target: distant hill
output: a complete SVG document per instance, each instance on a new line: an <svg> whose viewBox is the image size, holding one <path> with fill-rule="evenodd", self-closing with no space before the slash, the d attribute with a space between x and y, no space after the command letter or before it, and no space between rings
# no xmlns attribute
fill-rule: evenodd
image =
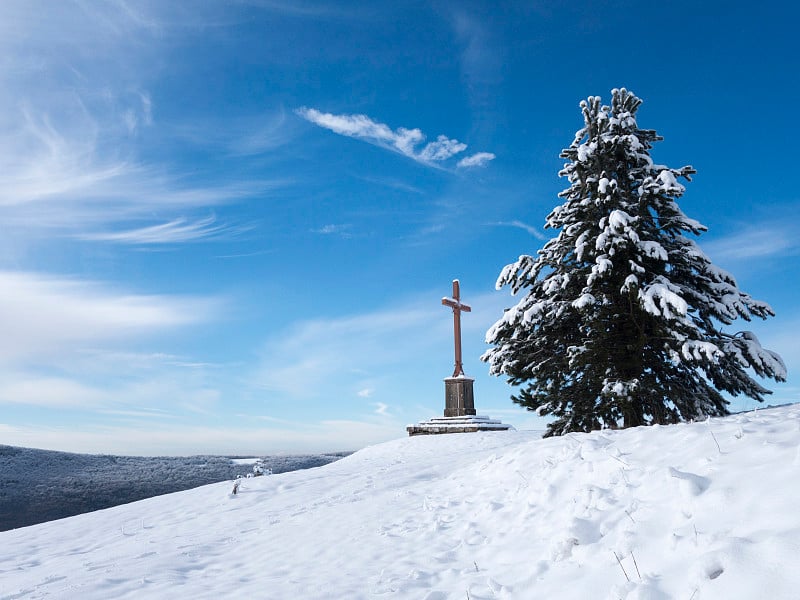
<svg viewBox="0 0 800 600"><path fill-rule="evenodd" d="M159 495L188 489L211 483L233 479L238 475L245 475L252 470L249 465L234 463L235 457L213 456L165 457L140 457L79 454L0 445L0 531L21 527L109 507ZM332 453L317 455L274 456L263 457L275 474L324 465L343 457L349 453Z"/></svg>

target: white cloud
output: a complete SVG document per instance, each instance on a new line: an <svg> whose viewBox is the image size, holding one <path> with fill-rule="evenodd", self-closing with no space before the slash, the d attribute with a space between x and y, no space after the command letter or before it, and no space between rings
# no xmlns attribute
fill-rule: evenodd
<svg viewBox="0 0 800 600"><path fill-rule="evenodd" d="M347 115L336 115L319 111L313 108L302 107L296 111L298 115L319 126L330 130L338 134L363 140L367 142L399 153L423 164L433 165L443 162L467 149L467 145L459 141L440 134L436 140L425 145L420 151L415 148L425 140L425 136L419 128L409 129L401 127L393 131L388 125L378 122L363 114ZM461 161L458 166L481 166L495 157L492 153L481 152Z"/></svg>
<svg viewBox="0 0 800 600"><path fill-rule="evenodd" d="M214 368L182 368L168 362L153 361L134 364L113 353L108 356L99 351L92 356L79 353L72 355L65 350L60 356L49 355L30 360L26 364L0 369L0 405L12 405L57 408L60 415L87 423L102 421L108 423L137 422L145 426L141 419L152 421L194 418L198 415L219 417L221 394L214 381ZM53 418L42 417L40 421L44 425Z"/></svg>
<svg viewBox="0 0 800 600"><path fill-rule="evenodd" d="M149 94L141 92L140 91L139 96L141 100L142 108L142 115L144 124L149 126L153 124L152 111L152 102Z"/></svg>
<svg viewBox="0 0 800 600"><path fill-rule="evenodd" d="M432 142L426 145L419 154L420 159L427 161L439 161L446 160L455 155L465 150L467 145L456 140L440 135L436 142Z"/></svg>
<svg viewBox="0 0 800 600"><path fill-rule="evenodd" d="M152 103L148 93L138 92L138 96L141 102L140 110L137 110L135 106L124 110L123 115L123 120L127 128L129 134L134 135L139 131L141 125L149 126L153 124L152 113Z"/></svg>
<svg viewBox="0 0 800 600"><path fill-rule="evenodd" d="M49 377L38 374L29 374L25 376L19 373L3 372L0 382L0 404L22 404L20 405L66 408L92 407L101 405L108 398L100 390L65 377Z"/></svg>
<svg viewBox="0 0 800 600"><path fill-rule="evenodd" d="M529 225L523 222L518 220L507 222L498 222L497 225L502 226L509 226L518 228L522 229L537 239L544 241L549 239L540 229Z"/></svg>
<svg viewBox="0 0 800 600"><path fill-rule="evenodd" d="M244 227L234 227L229 225L217 224L214 217L191 221L182 217L163 224L148 226L136 229L123 231L79 234L75 237L86 240L105 241L129 244L171 244L220 237L235 234L248 229Z"/></svg>
<svg viewBox="0 0 800 600"><path fill-rule="evenodd" d="M209 6L186 9L177 5L120 2L106 3L65 2L47 3L7 0L0 10L0 54L4 57L0 75L0 136L5 141L0 147L0 217L20 245L28 245L45 233L49 239L56 235L102 239L104 232L148 223L158 213L160 221L175 221L194 208L214 206L252 196L284 182L233 179L208 185L196 182L173 165L180 159L163 159L149 155L141 134L146 127L150 141L168 138L173 145L177 137L158 122L158 110L149 89L160 76L158 64L165 54L165 39L190 35L224 15L222 10ZM268 138L279 138L280 117L261 129L236 122L237 141L229 143L241 152L254 152L269 146ZM177 242L177 223L170 224ZM145 229L133 233L147 235Z"/></svg>
<svg viewBox="0 0 800 600"><path fill-rule="evenodd" d="M359 138L386 147L391 148L407 156L414 157L414 146L423 141L425 137L419 129L398 128L395 132L385 124L376 122L365 115L336 115L329 113L324 113L312 108L302 107L296 111L300 116L317 125L342 135Z"/></svg>
<svg viewBox="0 0 800 600"><path fill-rule="evenodd" d="M450 13L450 21L457 39L461 47L460 64L463 80L467 83L466 88L476 118L491 118L494 127L499 119L504 119L502 115L493 114L497 105L497 90L503 82L505 44L491 23L466 7L466 3L453 3L444 10Z"/></svg>
<svg viewBox="0 0 800 600"><path fill-rule="evenodd" d="M415 194L424 194L423 190L404 181L398 179L381 177L377 177L361 175L355 175L360 179L369 183L379 185L398 190Z"/></svg>
<svg viewBox="0 0 800 600"><path fill-rule="evenodd" d="M108 286L96 282L24 272L0 271L0 330L4 331L0 339L0 360L11 361L36 357L42 361L45 356L67 351L74 353L76 349L100 342L108 342L123 338L133 338L205 320L219 308L219 301L211 298L176 297L121 293Z"/></svg>
<svg viewBox="0 0 800 600"><path fill-rule="evenodd" d="M360 397L377 388L381 390L381 400L396 406L405 406L423 390L421 397L438 406L442 397L441 380L453 371L453 318L440 303L440 298L451 290L448 282L439 293L433 292L425 296L363 314L299 322L286 330L275 332L265 343L261 352L262 360L251 377L252 384L264 397L307 402L330 402L329 390L351 390ZM503 307L512 304L510 296L493 292L474 295L466 284L464 301L474 310L462 320L466 369L471 376L488 379L487 368L478 359L485 349L483 338L488 327L501 316ZM398 378L398 374L415 373L413 378ZM345 395L335 402L350 402Z"/></svg>
<svg viewBox="0 0 800 600"><path fill-rule="evenodd" d="M42 425L32 428L0 425L4 443L87 452L162 454L275 452L350 449L403 436L406 423L441 413L443 402L443 379L452 369L452 317L439 301L449 286L420 298L359 315L306 321L274 333L263 347L261 362L242 384L245 388L222 389L225 369L163 352L139 353L113 347L140 336L187 324L187 320L208 314L203 300L117 294L101 284L28 275L19 284L6 276L0 283L33 307L45 325L41 331L30 324L31 316L14 305L0 304L0 314L25 323L0 346L0 358L5 365L0 374L0 403L52 407L81 417L77 425L64 427ZM492 414L494 406L509 407L507 385L489 375L477 358L483 350L482 338L487 327L502 314L502 308L510 298L498 293L473 293L466 286L465 299L474 309L462 322L467 372L475 377L479 409ZM253 398L253 409L271 415L267 418L226 414L225 407L238 396ZM215 426L181 426L192 414L214 419ZM284 405L299 401L306 417L302 422L282 417L294 410ZM381 389L380 402L363 400L374 398L374 389ZM342 420L337 414L355 415ZM11 349L18 338L23 344ZM9 324L0 319L0 329Z"/></svg>
<svg viewBox="0 0 800 600"><path fill-rule="evenodd" d="M110 284L27 272L0 271L0 332L0 404L53 407L94 414L102 410L116 410L119 415L151 406L183 412L206 413L217 405L221 395L213 382L214 368L208 365L170 354L132 352L132 346L209 320L222 310L222 300L209 297L183 297L127 293Z"/></svg>
<svg viewBox="0 0 800 600"><path fill-rule="evenodd" d="M275 393L277 397L302 399L316 396L324 389L365 389L365 383L391 374L391 365L396 362L412 360L416 352L421 352L428 348L431 340L425 333L437 327L443 328L445 341L447 323L432 301L429 307L416 303L381 311L335 319L315 319L295 324L289 330L276 333L266 344L262 352L264 360L253 377L256 387Z"/></svg>
<svg viewBox="0 0 800 600"><path fill-rule="evenodd" d="M741 260L755 258L762 258L780 255L795 255L800 253L800 230L793 221L789 224L771 223L763 223L743 228L732 235L706 242L701 237L698 243L701 247L712 260Z"/></svg>
<svg viewBox="0 0 800 600"><path fill-rule="evenodd" d="M129 426L56 426L35 428L0 423L0 438L5 444L77 452L144 455L242 454L257 456L272 454L350 451L405 435L404 424L390 419L382 414L359 420L310 420L299 423L280 422L273 427L256 427L251 424L206 426L183 426L172 423L149 423L145 434L141 424Z"/></svg>
<svg viewBox="0 0 800 600"><path fill-rule="evenodd" d="M107 115L93 115L83 110L67 110L67 114L51 117L46 108L24 107L19 119L0 125L0 130L10 142L0 147L0 217L18 227L55 229L79 235L90 233L99 225L123 223L150 218L154 211L180 211L218 205L238 200L285 185L284 181L269 180L220 183L209 186L190 186L162 167L152 167L118 155L125 149L132 152L130 141L110 136L117 142L112 150L100 142L98 132L107 127ZM129 115L127 127L136 127L136 118ZM175 230L181 218L166 226ZM73 109L83 104L77 99L72 99ZM10 114L18 113L17 107L9 107Z"/></svg>
<svg viewBox="0 0 800 600"><path fill-rule="evenodd" d="M487 152L479 152L477 153L462 159L456 165L461 168L467 168L484 166L488 162L496 158L495 154Z"/></svg>
<svg viewBox="0 0 800 600"><path fill-rule="evenodd" d="M167 131L170 138L185 142L194 147L210 149L216 153L236 157L246 157L265 154L287 145L293 140L299 125L295 119L287 119L286 111L280 107L272 110L254 113L207 115L201 121L188 117L181 121L174 120L169 123Z"/></svg>
<svg viewBox="0 0 800 600"><path fill-rule="evenodd" d="M319 18L329 21L339 19L354 19L360 21L364 19L368 13L363 7L353 8L346 7L343 3L332 3L297 0L248 0L247 4L252 5L281 14L301 18Z"/></svg>
<svg viewBox="0 0 800 600"><path fill-rule="evenodd" d="M13 206L64 194L79 193L102 186L111 180L118 180L131 171L131 166L124 161L97 158L97 136L98 125L82 109L78 99L67 99L68 115L52 117L45 109L35 109L31 106L7 107L14 119L9 119L2 128L4 136L11 143L4 144L0 151L0 187L3 191L0 206Z"/></svg>
<svg viewBox="0 0 800 600"><path fill-rule="evenodd" d="M325 235L338 235L344 238L348 238L352 237L350 230L353 226L349 224L327 224L319 228L310 230L314 233Z"/></svg>

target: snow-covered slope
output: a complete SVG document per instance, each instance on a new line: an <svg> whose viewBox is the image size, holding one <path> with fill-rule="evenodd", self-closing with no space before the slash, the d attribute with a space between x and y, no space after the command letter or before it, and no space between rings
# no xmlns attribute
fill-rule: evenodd
<svg viewBox="0 0 800 600"><path fill-rule="evenodd" d="M533 432L486 433L407 438L369 448L325 467L244 481L238 495L230 496L231 483L221 483L0 534L0 598L294 598L545 599L788 599L800 596L800 406L792 405L697 424L575 435L541 441Z"/></svg>
<svg viewBox="0 0 800 600"><path fill-rule="evenodd" d="M172 492L185 490L229 479L251 472L257 457L240 459L222 456L149 457L79 454L0 445L0 531L7 530L62 518ZM324 465L339 459L349 453L331 453L310 455L277 455L260 457L268 468L277 473Z"/></svg>

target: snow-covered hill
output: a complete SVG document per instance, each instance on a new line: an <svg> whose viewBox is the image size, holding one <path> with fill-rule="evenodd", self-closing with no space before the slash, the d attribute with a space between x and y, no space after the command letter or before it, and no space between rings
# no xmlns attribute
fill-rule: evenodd
<svg viewBox="0 0 800 600"><path fill-rule="evenodd" d="M224 456L148 457L80 454L0 445L0 531L31 525L118 505L154 496L188 489L233 478L251 471L255 458L243 462L237 458ZM277 455L261 457L266 467L277 473L325 465L350 453L330 453L311 455Z"/></svg>
<svg viewBox="0 0 800 600"><path fill-rule="evenodd" d="M245 480L235 497L230 483L221 483L0 534L0 598L259 598L282 599L310 598L521 599L792 599L800 595L800 406L788 406L694 424L575 435L541 441L532 431L405 438L365 449L335 463L310 470Z"/></svg>

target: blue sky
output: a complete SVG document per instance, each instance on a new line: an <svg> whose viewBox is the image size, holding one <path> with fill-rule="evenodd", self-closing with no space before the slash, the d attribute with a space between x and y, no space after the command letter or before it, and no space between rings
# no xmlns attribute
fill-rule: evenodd
<svg viewBox="0 0 800 600"><path fill-rule="evenodd" d="M452 371L452 318L440 301L457 277L473 310L463 320L466 373L474 377L477 408L522 428L542 427L537 418L510 403L510 388L480 363L485 331L515 300L493 288L502 266L538 249L548 237L542 226L561 189L559 153L581 125L580 100L624 85L644 99L638 123L665 136L653 151L654 160L676 168L691 163L698 171L680 205L710 229L698 242L717 264L733 272L743 290L773 305L777 318L735 327L754 330L765 347L781 352L790 372L786 384L769 383L775 403L800 401L797 282L800 278L800 197L794 182L798 133L797 9L791 2L754 6L750 3L534 2L430 2L334 3L273 0L226 2L90 2L5 0L0 9L0 443L78 451L144 454L309 452L351 449L405 435L404 425L442 413L445 377ZM747 399L733 401L733 410L754 406Z"/></svg>

